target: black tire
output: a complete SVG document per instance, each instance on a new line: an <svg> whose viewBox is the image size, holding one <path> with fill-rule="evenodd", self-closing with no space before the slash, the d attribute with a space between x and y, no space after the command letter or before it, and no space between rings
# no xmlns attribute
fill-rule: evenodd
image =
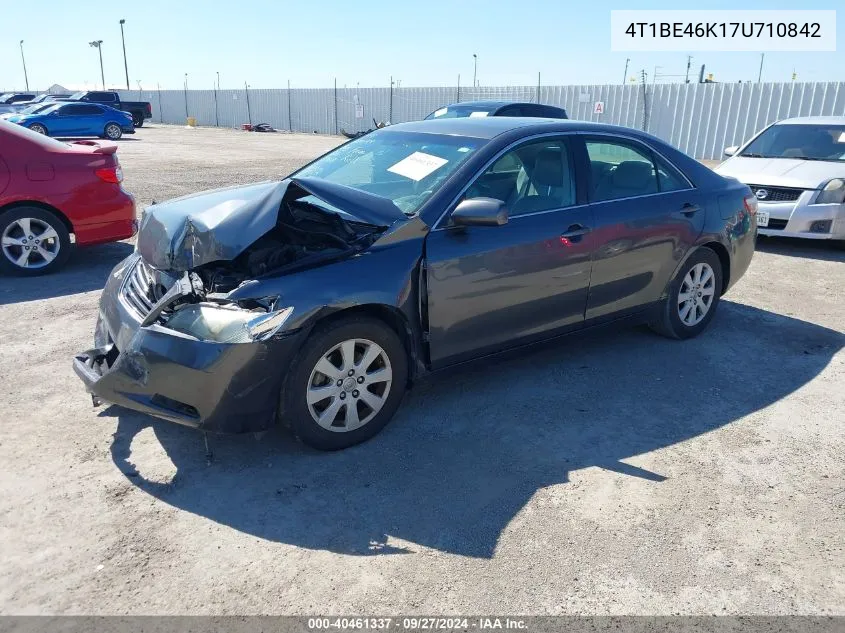
<svg viewBox="0 0 845 633"><path fill-rule="evenodd" d="M135 112L137 113L132 113L133 121L133 125L137 128L143 127L144 119L142 114Z"/></svg>
<svg viewBox="0 0 845 633"><path fill-rule="evenodd" d="M391 419L400 405L407 385L408 359L404 345L395 331L380 320L366 317L352 317L332 322L325 326L317 326L295 358L283 386L280 401L280 421L285 425L304 443L319 450L331 451L346 448L367 440L377 434ZM364 339L376 343L386 354L392 370L392 378L384 404L371 420L356 429L347 431L332 431L320 426L312 416L306 396L314 370L317 364L332 348L350 339ZM345 406L353 401L357 412L360 405L351 399L351 392ZM363 405L365 412L368 405Z"/></svg>
<svg viewBox="0 0 845 633"><path fill-rule="evenodd" d="M25 267L12 262L25 254L25 246L0 246L0 271L21 276L34 276L52 273L61 268L70 256L71 246L69 233L64 223L56 214L38 207L18 207L0 214L0 239L7 235L17 240L24 236L32 245L34 241L23 235L21 225L14 226L20 219L29 218L35 220L29 224L33 230L31 234L36 240L43 233L42 229L46 226L55 231L55 237L48 238L46 242L46 250L51 253L55 252L55 257L45 265L43 257L36 252L27 258L27 264L32 267ZM37 233L35 226L40 224ZM39 246L44 247L39 239Z"/></svg>
<svg viewBox="0 0 845 633"><path fill-rule="evenodd" d="M34 123L28 126L30 130L43 135L48 135L47 128L42 124L38 123Z"/></svg>
<svg viewBox="0 0 845 633"><path fill-rule="evenodd" d="M123 133L121 126L118 123L110 122L105 126L104 131L104 136L106 139L115 141L118 140L122 137Z"/></svg>
<svg viewBox="0 0 845 633"><path fill-rule="evenodd" d="M688 339L696 336L705 330L714 316L719 304L723 281L723 273L720 259L714 251L706 247L701 247L691 254L670 284L667 300L661 308L660 317L650 324L651 329L664 336L676 339ZM687 325L681 318L679 303L679 295L687 275L697 264L705 264L713 270L713 283L714 291L711 302L706 312L701 320L693 325Z"/></svg>

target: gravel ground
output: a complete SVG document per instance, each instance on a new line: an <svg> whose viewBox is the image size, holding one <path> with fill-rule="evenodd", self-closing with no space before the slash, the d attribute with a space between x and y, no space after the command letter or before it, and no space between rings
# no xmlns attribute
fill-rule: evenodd
<svg viewBox="0 0 845 633"><path fill-rule="evenodd" d="M61 274L30 281L0 277L0 409L5 413L0 438L0 613L11 614L505 613L510 614L845 614L843 535L845 531L845 318L845 253L823 245L764 240L747 274L725 298L711 328L697 340L673 343L640 329L579 339L425 381L410 393L395 420L369 444L327 455L304 448L279 430L263 436L214 438L215 463L206 466L201 434L113 407L94 409L70 367L71 355L91 345L98 293L110 268L132 249L126 242L79 251ZM127 186L142 204L207 188L277 177L338 143L336 138L151 126L120 145Z"/></svg>

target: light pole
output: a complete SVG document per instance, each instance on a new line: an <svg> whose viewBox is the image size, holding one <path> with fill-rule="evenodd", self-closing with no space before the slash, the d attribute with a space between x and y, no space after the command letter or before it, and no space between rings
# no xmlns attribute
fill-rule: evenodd
<svg viewBox="0 0 845 633"><path fill-rule="evenodd" d="M128 74L128 68L126 54L124 34L124 30L123 26L125 22L125 19L120 19L119 24L120 22L122 45L123 51L125 72L127 91L130 89L130 86Z"/></svg>
<svg viewBox="0 0 845 633"><path fill-rule="evenodd" d="M623 75L623 83L622 85L624 86L627 80L627 72L630 60L630 58L626 58L625 69Z"/></svg>
<svg viewBox="0 0 845 633"><path fill-rule="evenodd" d="M473 88L477 87L476 86L477 63L477 54L473 54L474 62L473 84Z"/></svg>
<svg viewBox="0 0 845 633"><path fill-rule="evenodd" d="M687 65L686 70L685 83L689 83L689 74L691 66L691 62L693 58L692 56L687 56Z"/></svg>
<svg viewBox="0 0 845 633"><path fill-rule="evenodd" d="M761 79L762 75L763 65L765 57L765 53L761 53L761 57L757 83L761 83Z"/></svg>
<svg viewBox="0 0 845 633"><path fill-rule="evenodd" d="M99 58L101 69L101 73L102 89L105 90L104 72L103 67L102 54L102 50L101 46L104 40L97 40L89 42L89 46L97 48L99 53Z"/></svg>
<svg viewBox="0 0 845 633"><path fill-rule="evenodd" d="M28 77L26 69L23 47L24 40L20 40L20 46L23 68L25 76L25 80L26 90L29 91L28 81Z"/></svg>
<svg viewBox="0 0 845 633"><path fill-rule="evenodd" d="M217 90L219 91L221 86L220 85L220 75L219 71L216 72L217 78Z"/></svg>

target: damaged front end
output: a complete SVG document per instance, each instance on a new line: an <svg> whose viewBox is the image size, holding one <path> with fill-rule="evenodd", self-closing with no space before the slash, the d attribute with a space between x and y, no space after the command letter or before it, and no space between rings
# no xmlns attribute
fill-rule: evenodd
<svg viewBox="0 0 845 633"><path fill-rule="evenodd" d="M109 402L179 423L217 432L263 431L273 423L284 373L298 351L304 332L290 326L295 309L281 295L262 293L261 279L278 277L353 256L369 247L389 223L372 224L342 213L312 191L320 186L306 188L302 183L287 181L226 190L180 199L149 208L141 223L137 251L113 270L102 294L94 348L75 356L73 367L96 403ZM232 292L248 283L256 289L246 297Z"/></svg>

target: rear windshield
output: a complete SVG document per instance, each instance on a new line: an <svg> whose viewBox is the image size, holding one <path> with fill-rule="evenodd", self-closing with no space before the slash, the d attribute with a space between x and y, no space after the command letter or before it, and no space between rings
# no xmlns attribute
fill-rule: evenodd
<svg viewBox="0 0 845 633"><path fill-rule="evenodd" d="M22 126L8 122L4 120L0 120L0 145L3 141L3 136L8 134L38 145L43 148L48 150L53 149L63 149L68 147L68 144L57 140L48 136L37 133Z"/></svg>
<svg viewBox="0 0 845 633"><path fill-rule="evenodd" d="M461 118L477 116L488 116L500 106L496 105L454 105L441 108L433 112L426 117L426 120L452 118Z"/></svg>

